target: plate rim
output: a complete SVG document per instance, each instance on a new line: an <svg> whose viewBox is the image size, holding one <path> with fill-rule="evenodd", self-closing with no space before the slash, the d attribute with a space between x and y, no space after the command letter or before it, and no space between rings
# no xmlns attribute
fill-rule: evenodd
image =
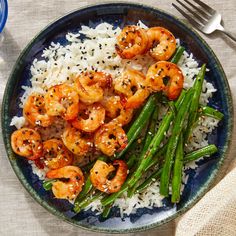
<svg viewBox="0 0 236 236"><path fill-rule="evenodd" d="M148 230L148 229L152 229L169 222L190 209L203 197L214 183L220 168L221 168L229 153L232 142L232 132L234 125L233 100L231 90L229 86L228 80L221 64L214 52L204 39L200 35L200 34L193 29L190 24L188 24L172 14L164 10L158 8L151 5L134 2L120 1L115 1L113 2L107 2L91 4L72 10L55 19L48 24L33 37L24 48L19 55L10 73L4 92L2 104L2 110L1 119L3 140L8 159L17 177L23 186L30 195L35 200L49 212L66 222L77 227L95 232L112 233L130 233ZM222 151L222 155L217 163L216 168L212 171L211 175L198 192L182 209L178 210L172 215L160 221L143 226L134 228L130 227L129 229L115 229L93 226L94 225L85 226L78 221L67 217L62 213L56 210L45 201L42 200L34 189L29 185L21 171L14 160L15 156L11 149L8 136L8 132L5 128L8 124L7 118L8 108L7 104L9 99L8 91L12 82L14 82L14 75L16 72L18 64L32 47L39 36L56 23L66 17L77 12L91 8L102 6L117 6L119 5L141 8L145 10L150 9L170 17L183 26L197 37L210 52L212 57L216 60L218 69L225 83L225 90L227 97L227 102L229 106L229 113L232 113L228 120L228 128L227 141Z"/></svg>

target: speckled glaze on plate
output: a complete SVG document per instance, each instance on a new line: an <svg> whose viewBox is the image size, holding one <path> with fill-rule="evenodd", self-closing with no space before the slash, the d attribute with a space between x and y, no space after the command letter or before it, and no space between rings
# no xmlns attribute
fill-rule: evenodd
<svg viewBox="0 0 236 236"><path fill-rule="evenodd" d="M122 233L140 231L156 227L173 219L193 206L203 195L208 189L218 172L226 155L230 144L233 122L233 117L232 100L227 80L223 70L218 60L213 52L203 39L194 31L173 16L160 10L143 5L126 3L110 3L91 6L77 10L63 17L51 24L38 34L28 45L23 51L19 57L11 74L7 85L5 91L2 107L2 131L7 152L10 162L17 176L23 185L35 200L50 212L62 219L77 226L97 232ZM58 42L65 44L65 35L69 32L76 32L80 29L81 25L87 25L93 27L100 23L105 21L114 25L122 27L128 24L136 24L140 19L148 26L163 26L169 29L176 37L181 39L181 43L185 46L188 51L191 51L200 64L205 63L210 70L206 75L206 79L212 83L218 90L210 101L210 105L217 108L224 113L224 120L220 122L219 126L212 134L208 136L210 143L214 143L219 147L219 152L207 160L200 161L197 171L189 170L189 178L180 203L176 205L170 204L169 200L165 199L163 207L150 209L138 209L136 213L121 219L118 209L113 208L109 219L105 220L90 211L82 212L76 215L72 210L73 206L66 201L54 199L51 193L44 190L42 186L42 182L32 172L31 167L25 159L17 157L13 152L10 145L10 139L11 133L15 130L10 125L11 118L15 115L21 115L22 111L19 108L19 98L23 92L21 88L22 85L30 85L30 67L34 58L40 58L43 49L49 46L51 42Z"/></svg>

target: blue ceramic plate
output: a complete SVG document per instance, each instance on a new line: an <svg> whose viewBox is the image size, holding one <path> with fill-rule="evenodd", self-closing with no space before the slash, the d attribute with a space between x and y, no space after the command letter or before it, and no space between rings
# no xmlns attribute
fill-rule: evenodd
<svg viewBox="0 0 236 236"><path fill-rule="evenodd" d="M0 0L0 33L2 32L6 22L8 14L8 7L7 0Z"/></svg>
<svg viewBox="0 0 236 236"><path fill-rule="evenodd" d="M77 226L95 231L110 232L131 232L143 230L158 226L173 219L193 206L203 195L207 190L217 174L227 153L230 142L233 120L232 100L228 84L223 70L218 60L211 49L206 43L197 33L177 19L169 14L154 8L137 4L123 3L110 3L106 4L101 4L80 9L61 18L50 25L37 35L28 45L20 55L13 70L6 87L3 104L2 123L3 134L6 148L10 162L20 181L37 202L38 202L50 212L62 219ZM55 42L65 43L65 35L69 32L75 32L79 30L82 25L96 26L98 24L105 21L114 25L122 27L128 24L136 24L140 19L148 26L163 26L169 29L176 37L180 39L188 51L191 51L200 64L205 63L210 70L205 77L218 89L211 101L211 105L217 108L224 113L224 119L219 126L208 138L211 143L215 143L219 150L219 152L210 158L199 163L200 167L196 171L190 171L188 182L183 193L181 201L178 205L171 205L167 199L163 208L144 209L139 209L136 213L122 219L121 218L117 209L112 209L111 216L106 220L102 220L100 216L96 216L92 211L82 212L76 216L72 210L72 205L63 200L55 200L50 192L46 192L42 187L42 183L32 172L30 165L22 158L17 157L12 151L10 144L10 136L14 129L10 124L11 118L15 115L21 115L21 111L19 108L19 98L22 94L21 85L29 85L30 71L30 67L33 60L40 57L42 50L50 45L52 41Z"/></svg>

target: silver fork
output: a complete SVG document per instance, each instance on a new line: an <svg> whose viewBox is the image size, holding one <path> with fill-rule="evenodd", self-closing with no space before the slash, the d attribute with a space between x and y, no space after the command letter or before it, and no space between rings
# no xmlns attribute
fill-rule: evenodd
<svg viewBox="0 0 236 236"><path fill-rule="evenodd" d="M182 10L182 9L175 4L173 2L172 4L191 24L202 32L206 34L210 34L216 30L218 30L222 32L228 36L233 40L236 42L236 36L229 32L225 30L223 26L221 24L221 18L222 20L221 14L220 14L215 10L206 4L199 0L195 0L193 1L197 4L194 4L188 0L182 0L186 3L185 4L179 0L176 0L181 6L187 10L187 11Z"/></svg>

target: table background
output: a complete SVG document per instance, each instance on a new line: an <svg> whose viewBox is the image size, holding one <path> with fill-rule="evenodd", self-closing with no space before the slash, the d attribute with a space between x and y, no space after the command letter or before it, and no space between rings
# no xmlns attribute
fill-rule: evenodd
<svg viewBox="0 0 236 236"><path fill-rule="evenodd" d="M48 212L33 200L20 183L14 173L8 161L3 143L2 137L0 137L0 213L0 235L4 236L9 235L39 236L49 235L54 236L66 235L70 236L81 235L100 235L88 231L82 230L59 220ZM70 11L86 5L106 1L92 0L83 1L73 0L42 0L38 1L30 0L9 0L9 15L4 34L4 39L0 48L0 102L2 102L3 92L11 70L19 54L27 44L38 32L52 21ZM236 98L234 91L236 90L236 43L234 43L223 34L216 32L210 36L206 36L201 34L214 51L222 64L228 79L232 92L234 103ZM204 0L221 13L224 20L225 27L232 32L236 33L236 19L235 15L236 9L236 0ZM217 179L216 183L231 169L236 165L235 157L236 151L236 132L234 128L232 144L229 155ZM175 226L181 218L155 229L142 233L128 234L131 235L144 235L148 236L161 235L174 235L175 230ZM180 14L171 6L171 0L139 0L139 3L144 3L167 11L181 18Z"/></svg>

